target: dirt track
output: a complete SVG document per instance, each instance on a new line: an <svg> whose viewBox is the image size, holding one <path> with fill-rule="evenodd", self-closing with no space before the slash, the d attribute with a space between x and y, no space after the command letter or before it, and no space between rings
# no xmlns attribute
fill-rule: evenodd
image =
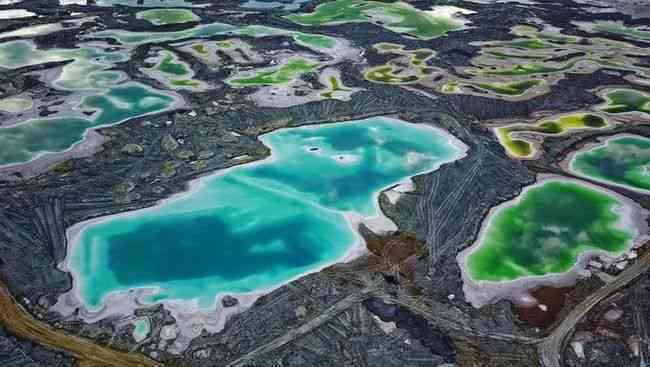
<svg viewBox="0 0 650 367"><path fill-rule="evenodd" d="M646 272L650 267L650 253L647 253L625 270L612 281L601 288L575 307L557 328L538 345L541 362L544 367L558 367L563 366L562 360L562 354L565 346L572 334L578 322L595 306L616 292L624 288ZM648 242L644 246L650 245Z"/></svg>
<svg viewBox="0 0 650 367"><path fill-rule="evenodd" d="M146 367L161 366L160 364L141 355L123 352L95 344L88 340L71 335L62 330L58 330L34 318L22 307L16 301L11 295L4 284L0 283L0 324L4 325L10 332L18 336L55 349L67 351L77 358L79 367L105 367L109 366L124 367Z"/></svg>

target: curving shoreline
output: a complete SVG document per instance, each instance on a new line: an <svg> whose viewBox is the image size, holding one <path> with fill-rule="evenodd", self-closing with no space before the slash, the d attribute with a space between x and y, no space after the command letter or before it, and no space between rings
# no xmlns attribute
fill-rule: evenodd
<svg viewBox="0 0 650 367"><path fill-rule="evenodd" d="M579 155L588 153L598 149L605 148L612 142L626 138L646 138L642 136L629 133L620 133L618 134L598 138L596 142L589 143L580 149L569 153L566 158L561 161L559 165L567 172L582 178L595 181L604 185L608 185L618 187L638 193L645 194L650 194L650 190L645 189L597 177L582 173L574 168L576 159Z"/></svg>
<svg viewBox="0 0 650 367"><path fill-rule="evenodd" d="M525 187L517 197L492 208L488 213L482 224L476 240L472 245L459 253L456 258L461 270L461 277L463 281L463 290L466 299L473 307L478 308L505 299L522 306L533 306L538 303L529 292L533 289L541 286L564 287L573 285L581 278L587 276L586 267L590 259L599 256L613 258L619 257L631 249L639 246L649 239L648 230L648 225L644 220L649 217L650 212L644 209L638 204L628 198L593 184L579 180L553 175L541 175L535 184ZM500 210L519 203L529 189L541 186L550 181L559 182L572 182L604 193L614 198L623 204L622 222L618 223L622 229L634 231L632 239L625 249L620 252L614 253L603 250L592 250L584 251L579 254L572 268L565 272L548 274L541 276L526 276L508 281L475 281L469 273L468 264L469 256L482 247L487 231L496 215Z"/></svg>
<svg viewBox="0 0 650 367"><path fill-rule="evenodd" d="M343 214L347 227L353 235L353 240L340 256L318 264L274 286L259 289L246 293L226 292L216 294L212 303L208 308L201 307L197 299L164 299L153 302L163 304L166 309L170 311L175 319L181 336L172 350L179 353L204 329L210 332L217 332L221 330L230 316L242 311L254 303L257 298L301 277L321 270L334 264L354 260L367 252L365 242L357 230L362 222L378 232L389 232L397 229L394 223L384 215L378 201L380 194L405 180L401 178L374 192L371 198L375 214L369 217L356 212L342 211L322 206L319 202L312 204L330 212ZM96 218L75 224L66 230L66 235L69 240L66 259L58 266L61 270L70 273L73 278L73 288L59 297L59 302L51 309L67 316L79 307L80 317L86 321L93 322L114 314L131 315L136 308L153 304L144 300L159 291L160 287L130 287L114 290L107 294L103 307L94 310L86 305L80 292L84 283L83 276L77 272L72 264L72 256L84 233L91 226L116 219L133 217L157 210L161 206L189 197L196 193L210 181L242 167L252 167L273 162L278 159L269 138L275 131L258 137L260 141L271 149L270 157L254 162L230 167L193 180L188 183L188 190L171 196L161 201L155 206L134 211ZM434 166L413 175L415 176L436 170L443 164L466 157L468 147L449 133L433 126L421 124L415 124L395 119L381 118L395 123L406 124L411 128L424 129L436 132L449 146L453 147L453 158L437 162ZM241 301L237 307L226 308L221 305L221 300L226 294L234 295ZM305 129L322 129L324 125L307 125L300 128ZM355 120L325 125L354 124Z"/></svg>

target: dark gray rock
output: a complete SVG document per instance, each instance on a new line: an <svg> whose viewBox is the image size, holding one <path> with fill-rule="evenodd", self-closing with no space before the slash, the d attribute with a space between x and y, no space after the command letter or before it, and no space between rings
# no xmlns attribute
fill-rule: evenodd
<svg viewBox="0 0 650 367"><path fill-rule="evenodd" d="M233 307L239 304L239 300L236 298L229 295L225 295L221 300L223 307Z"/></svg>

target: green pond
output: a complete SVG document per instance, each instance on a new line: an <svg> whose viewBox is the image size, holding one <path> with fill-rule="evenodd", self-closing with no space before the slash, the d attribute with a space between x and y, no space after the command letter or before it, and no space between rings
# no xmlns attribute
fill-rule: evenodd
<svg viewBox="0 0 650 367"><path fill-rule="evenodd" d="M180 23L195 22L201 19L191 11L186 9L150 9L136 13L136 18L146 20L155 25L177 24Z"/></svg>
<svg viewBox="0 0 650 367"><path fill-rule="evenodd" d="M605 93L605 97L608 102L603 106L599 107L599 109L605 112L615 114L633 112L638 112L650 114L650 97L646 94L639 91L627 89L616 89Z"/></svg>
<svg viewBox="0 0 650 367"><path fill-rule="evenodd" d="M532 64L516 65L509 69L493 71L487 71L484 73L488 75L505 76L516 76L531 75L552 73L563 72L571 69L575 66L576 62L570 62L565 65L556 67L550 66L546 66L542 64Z"/></svg>
<svg viewBox="0 0 650 367"><path fill-rule="evenodd" d="M476 86L482 89L499 94L511 96L515 96L522 95L530 89L543 83L543 80L528 80L524 81L507 83L477 83Z"/></svg>
<svg viewBox="0 0 650 367"><path fill-rule="evenodd" d="M475 281L510 281L524 277L563 273L571 269L575 264L580 254L586 251L599 250L615 253L622 252L631 244L634 234L620 226L623 218L614 209L624 204L614 197L596 189L571 181L563 181L555 179L547 181L538 186L530 187L508 206L501 207L491 216L479 243L479 247L467 257L468 272Z"/></svg>
<svg viewBox="0 0 650 367"><path fill-rule="evenodd" d="M92 33L83 37L87 39L102 38L111 38L123 44L130 44L135 45L153 42L162 42L179 40L193 38L207 38L220 35L236 35L254 37L287 36L292 37L297 44L320 51L324 49L332 49L337 45L336 38L322 35L305 33L257 25L241 26L236 26L224 23L216 22L208 24L202 24L186 30L171 32L135 32L123 30L108 30Z"/></svg>
<svg viewBox="0 0 650 367"><path fill-rule="evenodd" d="M157 68L161 71L165 73L177 76L183 76L189 74L189 70L184 63L176 62L174 56L169 52L167 52L160 63Z"/></svg>
<svg viewBox="0 0 650 367"><path fill-rule="evenodd" d="M241 86L254 86L273 85L284 84L299 77L300 75L314 71L319 67L319 63L300 58L292 58L285 63L274 70L257 72L254 76L248 77L236 78L228 82L229 84Z"/></svg>
<svg viewBox="0 0 650 367"><path fill-rule="evenodd" d="M580 23L584 28L589 29L593 31L616 34L624 36L628 38L636 40L649 41L650 39L650 30L625 26L622 22L610 21L606 21L603 20L592 23Z"/></svg>
<svg viewBox="0 0 650 367"><path fill-rule="evenodd" d="M342 258L360 238L344 214L351 213L364 217L378 215L377 192L409 177L434 170L441 164L459 159L464 153L461 143L446 133L428 126L411 124L398 120L378 117L358 121L278 130L260 138L272 150L272 158L232 168L195 181L191 191L150 208L80 224L68 232L71 248L67 263L74 276L81 297L89 308L100 307L105 296L112 292L138 288L156 289L157 293L148 299L152 302L172 299L197 301L202 308L212 306L216 295L223 293L244 293L269 289Z"/></svg>
<svg viewBox="0 0 650 367"><path fill-rule="evenodd" d="M286 15L286 18L298 24L308 26L334 25L348 23L372 22L392 31L424 39L430 39L442 36L450 31L463 29L468 22L454 15L459 14L468 14L473 12L459 8L447 6L435 7L430 11L421 10L407 3L398 1L390 3L364 0L336 0L318 5L312 13Z"/></svg>
<svg viewBox="0 0 650 367"><path fill-rule="evenodd" d="M585 177L643 192L650 192L650 139L642 136L626 136L607 139L603 145L577 153L570 162L570 170Z"/></svg>
<svg viewBox="0 0 650 367"><path fill-rule="evenodd" d="M329 83L329 87L327 91L320 94L322 98L333 99L331 98L337 99L342 98L341 95L346 95L354 93L356 89L350 89L345 86L342 81L340 81L336 76L332 76L328 79Z"/></svg>
<svg viewBox="0 0 650 367"><path fill-rule="evenodd" d="M509 42L505 42L501 43L502 46L528 50L535 50L554 49L559 46L544 41L539 39L529 39L527 40L521 40Z"/></svg>

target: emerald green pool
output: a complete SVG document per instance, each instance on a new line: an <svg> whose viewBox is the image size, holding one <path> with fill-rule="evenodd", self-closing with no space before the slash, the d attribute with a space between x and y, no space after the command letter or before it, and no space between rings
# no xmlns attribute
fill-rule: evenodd
<svg viewBox="0 0 650 367"><path fill-rule="evenodd" d="M396 71L400 68L390 65L385 65L372 68L367 71L364 76L367 80L378 83L391 84L410 84L415 83L420 80L419 75L409 75L401 76L396 74Z"/></svg>
<svg viewBox="0 0 650 367"><path fill-rule="evenodd" d="M642 136L622 136L608 139L602 144L594 148L579 152L573 157L570 163L570 170L579 175L607 183L646 193L650 192L650 139Z"/></svg>
<svg viewBox="0 0 650 367"><path fill-rule="evenodd" d="M423 39L430 39L442 36L450 31L462 29L469 22L454 16L458 14L469 14L473 12L460 8L448 6L435 7L430 11L424 11L404 2L386 2L363 0L335 0L318 5L313 13L294 14L287 15L286 18L300 25L311 26L333 25L347 23L372 22L392 31Z"/></svg>
<svg viewBox="0 0 650 367"><path fill-rule="evenodd" d="M137 13L135 18L146 20L155 25L162 25L183 23L199 21L201 19L191 11L186 9L149 9Z"/></svg>
<svg viewBox="0 0 650 367"><path fill-rule="evenodd" d="M347 88L343 83L337 76L332 76L328 78L329 86L328 91L320 93L321 97L329 99L336 98L340 98L339 95L343 94L347 95L347 93L352 93L356 90Z"/></svg>
<svg viewBox="0 0 650 367"><path fill-rule="evenodd" d="M537 60L542 60L548 57L547 56L541 55L519 54L512 52L489 51L486 51L485 54L489 55L495 58L502 60L514 59Z"/></svg>
<svg viewBox="0 0 650 367"><path fill-rule="evenodd" d="M575 66L576 62L570 62L565 65L554 67L536 63L530 64L516 65L509 69L500 70L496 71L487 71L484 73L488 75L509 76L518 76L553 73L562 72L572 69Z"/></svg>
<svg viewBox="0 0 650 367"><path fill-rule="evenodd" d="M177 76L183 76L189 74L190 72L184 64L179 62L175 62L174 56L171 53L167 52L158 66L159 70L165 73Z"/></svg>
<svg viewBox="0 0 650 367"><path fill-rule="evenodd" d="M650 97L646 94L639 91L628 89L614 89L616 90L606 91L604 95L607 101L605 105L599 107L600 110L607 113L617 114L622 113L637 112L650 114Z"/></svg>
<svg viewBox="0 0 650 367"><path fill-rule="evenodd" d="M273 70L268 71L256 72L254 76L249 77L237 78L228 81L229 84L241 86L259 86L285 84L301 75L318 69L320 63L300 58L292 58L284 64Z"/></svg>
<svg viewBox="0 0 650 367"><path fill-rule="evenodd" d="M441 164L459 159L466 152L460 142L444 132L428 126L410 124L399 120L380 117L348 122L278 130L263 136L262 141L271 148L273 158L240 166L204 178L194 183L191 191L151 208L79 224L68 231L71 252L66 263L73 274L79 295L90 308L100 307L106 294L137 288L153 288L158 291L149 301L176 300L195 300L203 307L211 307L217 294L256 292L276 287L295 277L341 259L361 240L346 215L369 217L378 216L377 195L379 191L411 176L434 170Z"/></svg>
<svg viewBox="0 0 650 367"><path fill-rule="evenodd" d="M534 80L529 80L516 82L506 83L477 83L476 86L482 89L499 94L514 96L522 95L532 88L538 86L544 82L541 80L536 80L532 79Z"/></svg>
<svg viewBox="0 0 650 367"><path fill-rule="evenodd" d="M467 264L471 277L476 281L492 281L497 282L510 281L525 277L564 273L571 269L576 263L578 256L586 251L604 251L614 253L622 252L631 245L632 240L636 234L621 224L626 220L621 213L614 210L624 205L620 200L608 194L591 187L572 181L553 179L527 189L519 198L495 211L484 229L477 249L468 255Z"/></svg>
<svg viewBox="0 0 650 367"><path fill-rule="evenodd" d="M94 32L83 37L87 39L98 38L111 38L125 45L135 45L153 42L161 42L195 38L207 38L219 35L237 35L253 37L264 37L285 35L293 38L297 44L310 48L318 50L334 48L337 44L336 38L323 35L305 33L257 25L241 26L236 26L224 23L216 22L208 24L202 24L186 30L181 31L163 32L135 32L123 30L109 30Z"/></svg>

